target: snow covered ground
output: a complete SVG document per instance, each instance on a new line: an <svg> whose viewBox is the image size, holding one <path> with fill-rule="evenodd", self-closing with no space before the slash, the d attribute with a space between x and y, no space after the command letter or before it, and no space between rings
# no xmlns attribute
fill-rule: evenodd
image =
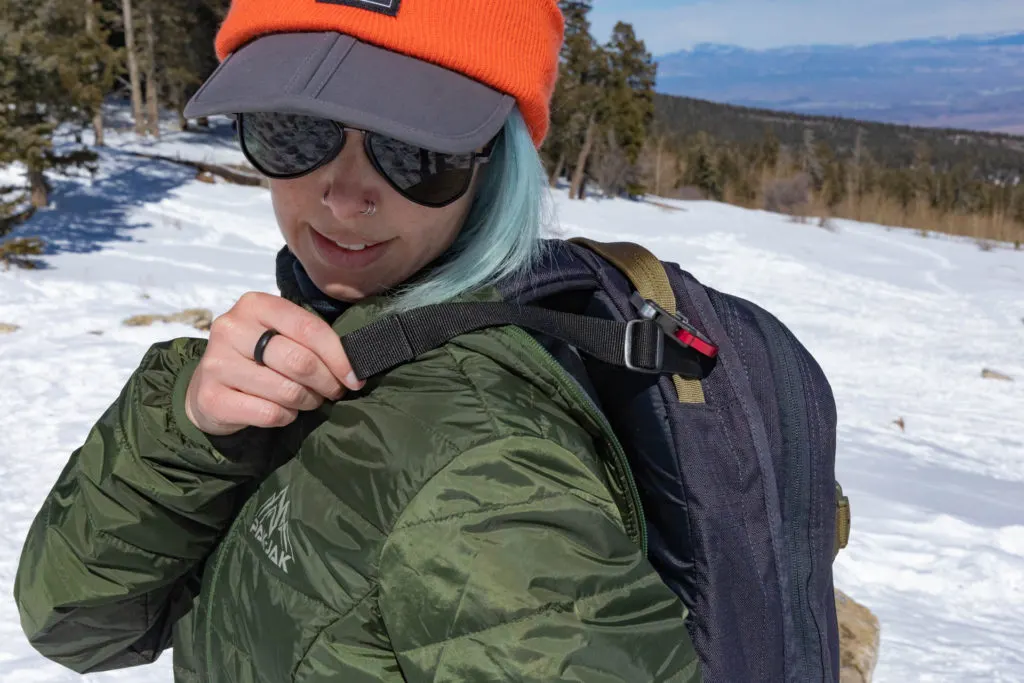
<svg viewBox="0 0 1024 683"><path fill-rule="evenodd" d="M987 252L968 242L840 221L833 232L765 213L705 202L669 202L679 210L620 200L572 202L556 191L555 202L562 234L641 242L691 271L706 283L756 301L779 315L814 353L833 383L840 415L838 474L852 500L854 525L851 545L837 560L837 584L880 616L884 643L876 680L888 683L919 681L1024 681L1024 253L998 248ZM0 544L0 683L47 683L82 679L36 656L22 634L10 591L22 540L36 510L68 457L119 390L151 342L199 333L178 323L126 328L120 322L130 315L205 306L221 314L247 289L274 292L273 260L280 241L266 189L197 182L188 167L144 160L117 150L132 149L222 163L242 160L223 126L218 134L176 135L156 145L140 145L114 133L96 176L56 178L52 205L15 233L43 236L52 246L45 271L0 270L0 322L21 326L15 333L0 336ZM153 667L95 675L95 681L171 681L169 654ZM1015 383L981 379L983 367L1016 377ZM0 186L15 181L16 169L0 169Z"/></svg>

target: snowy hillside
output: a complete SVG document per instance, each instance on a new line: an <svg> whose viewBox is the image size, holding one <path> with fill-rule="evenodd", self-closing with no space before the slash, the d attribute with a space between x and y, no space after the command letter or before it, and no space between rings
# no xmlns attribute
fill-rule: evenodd
<svg viewBox="0 0 1024 683"><path fill-rule="evenodd" d="M1024 318L1024 251L982 250L968 242L920 237L910 232L838 221L836 232L715 203L675 203L677 210L619 200L572 202L556 192L555 201L563 234L641 242L714 286L754 300L779 315L815 354L834 386L839 410L839 476L852 500L854 525L851 545L837 560L837 584L880 616L883 629L882 655L875 680L887 683L922 681L1024 681ZM274 292L273 260L280 241L266 189L197 182L191 169L166 162L149 162L117 150L104 152L98 177L57 178L52 207L36 216L16 234L40 234L54 246L47 270L0 272L0 321L21 328L0 338L0 500L4 506L0 534L0 683L48 683L81 678L39 658L24 640L10 593L22 539L37 508L68 457L116 394L151 342L200 333L179 323L127 328L120 323L130 315L206 307L221 314L248 288ZM196 134L164 141L158 153L225 162L241 159L228 137ZM91 681L171 681L169 654L153 667L95 675ZM981 378L983 367L1016 377L1014 383ZM12 180L14 169L0 170L0 186Z"/></svg>

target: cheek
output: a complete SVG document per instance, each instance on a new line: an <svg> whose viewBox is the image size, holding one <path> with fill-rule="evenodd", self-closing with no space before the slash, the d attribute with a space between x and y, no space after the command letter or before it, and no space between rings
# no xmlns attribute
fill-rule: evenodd
<svg viewBox="0 0 1024 683"><path fill-rule="evenodd" d="M420 246L420 251L424 253L426 262L435 259L448 249L455 241L463 226L469 206L458 202L442 209L427 210L435 213L430 220L421 222L420 226L415 235L415 240Z"/></svg>
<svg viewBox="0 0 1024 683"><path fill-rule="evenodd" d="M300 210L302 193L300 188L295 187L295 181L272 180L270 182L270 191L273 210L280 229L286 238L296 231L301 219Z"/></svg>

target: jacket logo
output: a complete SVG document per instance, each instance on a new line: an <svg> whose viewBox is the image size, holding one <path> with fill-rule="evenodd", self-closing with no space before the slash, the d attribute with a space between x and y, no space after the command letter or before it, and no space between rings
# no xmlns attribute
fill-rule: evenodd
<svg viewBox="0 0 1024 683"><path fill-rule="evenodd" d="M259 508L250 526L250 531L259 543L270 560L284 572L288 573L288 564L293 558L293 549L288 526L290 504L287 487L274 495Z"/></svg>
<svg viewBox="0 0 1024 683"><path fill-rule="evenodd" d="M397 17L401 0L316 0L317 3L343 5L373 11L393 17Z"/></svg>

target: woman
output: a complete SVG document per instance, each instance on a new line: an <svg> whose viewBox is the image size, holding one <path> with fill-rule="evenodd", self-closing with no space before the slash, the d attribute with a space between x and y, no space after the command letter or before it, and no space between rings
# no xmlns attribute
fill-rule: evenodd
<svg viewBox="0 0 1024 683"><path fill-rule="evenodd" d="M629 495L628 477L609 454L609 434L565 372L522 329L506 327L468 334L364 384L356 380L338 338L390 312L442 301L494 298L493 282L522 273L536 262L543 182L536 147L544 138L563 27L555 0L311 0L301 3L236 0L217 38L222 64L189 104L188 116L235 113L243 151L270 180L275 213L287 246L278 259L283 297L249 293L215 322L209 337L156 344L66 467L29 531L15 589L25 631L40 653L81 673L152 662L171 644L178 683L361 681L692 681L698 678L682 605L643 557L638 542L639 510Z"/></svg>

